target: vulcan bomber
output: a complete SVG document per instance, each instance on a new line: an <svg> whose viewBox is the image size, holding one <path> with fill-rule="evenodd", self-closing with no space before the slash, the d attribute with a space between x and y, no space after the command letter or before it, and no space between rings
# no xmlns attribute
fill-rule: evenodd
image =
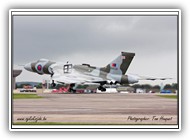
<svg viewBox="0 0 190 140"><path fill-rule="evenodd" d="M109 84L110 85L116 84L123 85L132 84L136 83L140 80L164 80L168 78L154 78L139 76L138 75L126 74L127 71L135 55L135 53L125 52L121 52L121 54L107 65L103 67L98 67L92 66L89 64L74 65L69 63L64 64L59 62L55 62L45 59L41 59L35 62L31 62L27 64L24 65L24 68L28 71L36 73L40 75L46 74L50 75L51 83L52 86L55 87L56 83L60 83L64 84L69 85L69 92L75 92L76 85L80 85L82 84L89 85L93 85L91 84L97 85L98 90L102 91L106 91L105 85Z"/></svg>

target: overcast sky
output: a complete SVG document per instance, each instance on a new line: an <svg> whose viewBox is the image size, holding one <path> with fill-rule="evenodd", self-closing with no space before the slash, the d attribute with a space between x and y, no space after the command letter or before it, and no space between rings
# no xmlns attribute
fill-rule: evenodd
<svg viewBox="0 0 190 140"><path fill-rule="evenodd" d="M64 62L68 61L75 64L88 63L94 66L105 66L118 56L122 51L133 52L136 54L127 72L128 73L154 77L164 77L175 78L172 80L167 80L166 83L172 83L177 82L177 16L14 16L13 21L13 62L15 69L17 64L25 64L29 62L35 61L41 58L45 58L53 61ZM22 74L17 79L17 81L42 81L45 77L23 70ZM157 82L147 82L154 84L161 83L161 81Z"/></svg>

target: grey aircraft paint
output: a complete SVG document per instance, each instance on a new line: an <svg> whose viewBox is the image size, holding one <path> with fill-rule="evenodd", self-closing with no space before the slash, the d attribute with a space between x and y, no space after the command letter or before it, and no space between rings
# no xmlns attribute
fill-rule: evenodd
<svg viewBox="0 0 190 140"><path fill-rule="evenodd" d="M64 71L64 65L62 66L60 70L63 76L64 75L68 75L67 77L67 81L69 76L73 78L74 77L78 78L82 77L83 79L87 78L89 81L89 79L93 79L92 83L98 83L102 84L109 83L109 82L113 84L113 83L128 84L132 82L134 83L139 81L133 78L126 75L124 75L126 72L132 60L136 53L122 52L121 53L117 58L110 62L107 66L99 68L97 67L91 66L88 64L77 65L73 65L72 68L74 70L81 75L77 76L76 77L74 73L72 76L72 72L66 73ZM41 59L36 62L27 64L25 67L25 69L39 74L48 74L53 75L54 73L53 68L54 70L54 65L56 65L56 63L45 59ZM76 79L76 81L81 81L78 79ZM62 79L63 81L66 79Z"/></svg>

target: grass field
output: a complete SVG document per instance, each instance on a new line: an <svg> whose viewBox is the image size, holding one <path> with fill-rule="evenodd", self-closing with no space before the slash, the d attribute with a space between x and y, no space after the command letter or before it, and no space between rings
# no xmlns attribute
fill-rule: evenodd
<svg viewBox="0 0 190 140"><path fill-rule="evenodd" d="M36 95L38 94L13 94L13 99L32 99L41 98L43 97Z"/></svg>
<svg viewBox="0 0 190 140"><path fill-rule="evenodd" d="M179 97L176 95L157 95L157 96L165 98L176 99Z"/></svg>

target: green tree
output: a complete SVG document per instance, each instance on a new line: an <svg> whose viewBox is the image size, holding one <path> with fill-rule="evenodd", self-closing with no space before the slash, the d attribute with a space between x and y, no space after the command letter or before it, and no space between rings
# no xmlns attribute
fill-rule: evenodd
<svg viewBox="0 0 190 140"><path fill-rule="evenodd" d="M132 85L132 87L136 89L138 88L142 88L142 85L138 84Z"/></svg>
<svg viewBox="0 0 190 140"><path fill-rule="evenodd" d="M178 84L177 83L173 83L172 86L173 89L177 90L178 88Z"/></svg>
<svg viewBox="0 0 190 140"><path fill-rule="evenodd" d="M42 88L42 83L40 83L37 85L36 86L37 89Z"/></svg>
<svg viewBox="0 0 190 140"><path fill-rule="evenodd" d="M151 89L152 87L152 86L148 84L146 84L142 85L142 88L145 89Z"/></svg>
<svg viewBox="0 0 190 140"><path fill-rule="evenodd" d="M173 87L169 84L166 84L164 87L164 89L168 90L166 89L171 89Z"/></svg>
<svg viewBox="0 0 190 140"><path fill-rule="evenodd" d="M160 91L160 86L158 85L156 85L151 88L155 89L159 89Z"/></svg>
<svg viewBox="0 0 190 140"><path fill-rule="evenodd" d="M18 85L17 83L16 88L23 88L25 86L32 86L29 84L20 84Z"/></svg>

